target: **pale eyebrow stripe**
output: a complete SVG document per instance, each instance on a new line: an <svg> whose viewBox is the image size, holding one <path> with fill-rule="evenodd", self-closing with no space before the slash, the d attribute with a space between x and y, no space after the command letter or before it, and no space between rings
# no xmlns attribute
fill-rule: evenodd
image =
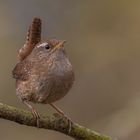
<svg viewBox="0 0 140 140"><path fill-rule="evenodd" d="M46 42L44 43L43 43L37 46L37 48L46 46L47 45L49 44Z"/></svg>

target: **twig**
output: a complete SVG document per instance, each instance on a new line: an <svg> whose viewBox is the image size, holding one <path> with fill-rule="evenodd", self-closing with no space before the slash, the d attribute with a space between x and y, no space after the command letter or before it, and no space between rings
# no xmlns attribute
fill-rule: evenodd
<svg viewBox="0 0 140 140"><path fill-rule="evenodd" d="M103 135L100 134L89 129L79 125L75 123L72 124L72 128L70 133L68 132L69 128L68 121L60 116L55 114L56 115L45 116L41 115L40 124L40 128L48 129L58 131L65 134L70 136L74 138L74 139L83 140L111 140L111 138L107 136ZM28 111L22 110L15 107L11 106L1 103L0 104L0 118L5 119L16 122L20 124L26 125L29 126L37 127L36 125L36 121L33 117L32 114Z"/></svg>

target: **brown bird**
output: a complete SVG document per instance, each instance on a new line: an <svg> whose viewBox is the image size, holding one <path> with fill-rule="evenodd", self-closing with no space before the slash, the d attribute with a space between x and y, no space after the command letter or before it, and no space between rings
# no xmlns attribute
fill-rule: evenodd
<svg viewBox="0 0 140 140"><path fill-rule="evenodd" d="M55 40L57 39L52 39L44 41L41 41L41 21L39 18L35 18L32 23L32 24L29 29L26 43L25 44L19 51L18 56L20 60L16 65L12 72L13 76L16 80L16 92L18 96L23 103L29 107L34 117L35 117L37 121L37 125L39 126L39 120L40 116L38 112L36 110L30 103L31 102L35 103L48 104L50 105L62 115L66 117L70 120L58 107L54 105L54 102L64 97L72 87L74 80L74 74L72 66L67 56L64 46L65 41Z"/></svg>

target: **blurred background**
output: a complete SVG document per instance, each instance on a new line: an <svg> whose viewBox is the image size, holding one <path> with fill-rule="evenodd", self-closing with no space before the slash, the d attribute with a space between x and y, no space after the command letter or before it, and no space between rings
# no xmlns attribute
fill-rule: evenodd
<svg viewBox="0 0 140 140"><path fill-rule="evenodd" d="M61 100L56 103L64 112L76 122L89 128L97 131L101 133L109 135L120 140L140 140L140 61L140 1L136 0L131 1L129 0L76 0L67 1L65 0L23 0L14 0L10 1L6 0L1 0L0 3L0 82L0 102L15 106L19 108L27 109L18 99L15 93L15 81L12 77L11 71L17 62L17 51L25 42L27 29L34 17L40 17L43 21L43 38L55 38L67 40L66 48L70 59L75 69L76 79L75 83L71 91ZM34 140L48 139L55 140L61 139L62 140L73 140L69 137L57 132L24 126L5 120L0 119L0 137L4 140L23 140L27 139ZM56 111L47 105L35 105L39 112L45 114L51 114Z"/></svg>

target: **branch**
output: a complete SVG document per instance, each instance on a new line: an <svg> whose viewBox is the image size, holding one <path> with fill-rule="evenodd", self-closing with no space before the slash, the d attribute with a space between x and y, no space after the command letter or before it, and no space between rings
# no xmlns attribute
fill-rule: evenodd
<svg viewBox="0 0 140 140"><path fill-rule="evenodd" d="M48 129L58 131L65 134L70 136L78 140L111 140L111 138L107 136L103 135L100 134L84 127L79 125L75 123L72 124L72 128L69 134L68 130L69 128L68 122L64 117L63 119L60 115L56 114L58 115L44 116L41 115L40 124L40 128ZM23 110L16 108L15 107L0 103L0 118L5 119L16 122L20 124L26 125L29 126L37 127L36 125L36 121L33 117L31 113L31 112Z"/></svg>

